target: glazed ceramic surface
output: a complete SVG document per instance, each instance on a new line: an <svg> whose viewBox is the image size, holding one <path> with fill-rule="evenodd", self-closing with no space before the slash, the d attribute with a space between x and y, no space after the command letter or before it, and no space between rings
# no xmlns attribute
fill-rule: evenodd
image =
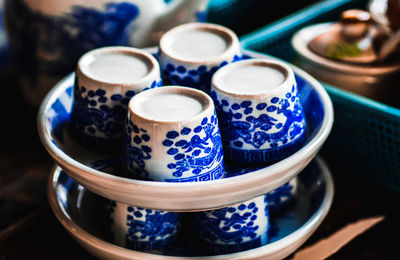
<svg viewBox="0 0 400 260"><path fill-rule="evenodd" d="M141 91L162 86L162 82L158 63L156 59L149 53L140 49L128 47L104 47L89 52L82 56L78 62L74 90L74 100L71 113L69 128L70 133L77 141L90 148L102 150L116 149L121 149L125 120L127 113L128 102L133 96ZM106 71L113 75L106 75L104 71ZM112 64L111 69L109 64Z"/></svg>
<svg viewBox="0 0 400 260"><path fill-rule="evenodd" d="M172 1L160 0L129 0L125 1L107 0L71 0L59 1L55 4L53 0L6 0L4 9L6 25L13 51L12 59L18 64L19 76L21 88L27 100L38 106L42 99L55 83L68 73L73 70L78 58L88 51L100 47L121 45L125 46L146 47L156 45L160 37L166 30L183 23L198 21L204 21L208 0L176 0Z"/></svg>
<svg viewBox="0 0 400 260"><path fill-rule="evenodd" d="M193 224L196 236L206 245L207 251L211 254L222 254L239 252L265 245L268 240L268 231L270 227L270 221L268 207L268 195L262 195L247 201L216 210L197 212L193 214Z"/></svg>
<svg viewBox="0 0 400 260"><path fill-rule="evenodd" d="M296 176L286 183L274 190L268 193L267 194L268 206L270 215L278 214L293 202L294 198L297 196L298 188L298 176Z"/></svg>
<svg viewBox="0 0 400 260"><path fill-rule="evenodd" d="M333 197L333 184L330 172L321 158L317 157L298 176L298 187L299 191L294 200L293 204L285 209L278 215L270 217L270 228L268 234L268 243L263 246L237 253L214 256L204 256L205 251L194 238L192 233L182 233L175 242L162 250L150 252L142 252L126 249L112 244L107 232L103 225L102 219L98 217L102 215L105 200L79 185L59 168L54 169L49 179L48 194L51 207L60 222L79 243L96 257L103 259L184 259L183 255L192 259L230 259L282 259L288 256L304 243L319 226L329 211Z"/></svg>
<svg viewBox="0 0 400 260"><path fill-rule="evenodd" d="M217 117L212 99L203 92L192 88L177 86L163 86L163 87L143 92L132 98L129 104L126 127L126 136L123 151L123 166L127 173L126 177L136 179L151 180L165 182L200 182L221 179L224 174L224 164L222 144Z"/></svg>
<svg viewBox="0 0 400 260"><path fill-rule="evenodd" d="M122 163L126 178L173 182L195 182L208 181L222 178L224 173L224 164L221 138L214 106L212 99L203 92L192 88L177 86L164 86L164 87L140 93L131 99L128 106L128 112L126 119ZM131 249L156 249L167 245L175 238L178 228L179 213L140 208L126 204L112 201L109 208L111 223L111 228L114 232L114 241L118 241L118 244Z"/></svg>
<svg viewBox="0 0 400 260"><path fill-rule="evenodd" d="M327 83L358 94L370 98L383 102L393 104L397 104L396 93L398 93L397 83L400 77L400 62L391 62L379 65L360 65L336 61L317 55L308 48L308 43L318 35L328 30L333 23L323 23L308 26L298 31L292 38L292 45L299 56L298 62L298 66L302 68L316 78Z"/></svg>
<svg viewBox="0 0 400 260"><path fill-rule="evenodd" d="M110 234L114 243L123 247L136 250L152 250L164 247L171 243L175 238L178 231L179 223L179 213L163 211L151 210L129 205L123 203L112 201L107 201L105 204L105 210L102 215L104 219L106 229Z"/></svg>
<svg viewBox="0 0 400 260"><path fill-rule="evenodd" d="M216 72L212 79L212 85L210 94L214 101L221 124L223 142L225 155L232 161L246 163L262 163L274 161L284 158L298 150L304 138L306 127L303 110L293 71L286 63L260 59L249 59L227 65ZM261 76L267 79L259 85L267 86L267 82L277 81L269 89L256 88ZM233 83L229 79L229 75L236 78ZM278 72L284 76L280 80ZM236 86L240 83L244 86Z"/></svg>
<svg viewBox="0 0 400 260"><path fill-rule="evenodd" d="M247 165L238 166L232 163L225 162L226 175L231 177L210 182L184 183L172 183L134 180L120 177L114 174L119 172L120 156L111 155L101 155L93 151L88 150L72 140L66 131L66 124L70 116L72 101L72 92L74 81L74 74L70 75L60 82L48 95L41 107L38 117L38 126L41 139L45 147L56 162L62 167L65 172L87 188L95 193L110 199L146 208L182 211L208 209L214 209L247 200L271 191L287 182L295 176L314 158L329 134L333 123L333 110L331 101L325 90L316 80L300 69L293 67L299 92L303 105L307 127L304 143L297 152L271 165L267 164L254 167ZM245 50L245 54L255 57L274 58Z"/></svg>
<svg viewBox="0 0 400 260"><path fill-rule="evenodd" d="M227 64L242 59L242 53L238 38L235 33L226 27L214 24L200 23L190 23L178 26L166 32L160 40L159 47L159 60L163 76L167 84L186 86L202 90L209 94L212 75L221 67Z"/></svg>
<svg viewBox="0 0 400 260"><path fill-rule="evenodd" d="M389 28L389 22L386 14L387 10L387 6L388 0L369 0L367 5L368 9L368 10L371 14L371 15L375 22L376 22L381 25L386 27Z"/></svg>

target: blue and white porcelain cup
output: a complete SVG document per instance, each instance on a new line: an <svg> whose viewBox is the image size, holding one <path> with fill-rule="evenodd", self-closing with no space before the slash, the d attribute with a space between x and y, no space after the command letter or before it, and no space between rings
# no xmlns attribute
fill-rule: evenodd
<svg viewBox="0 0 400 260"><path fill-rule="evenodd" d="M129 103L125 129L125 136L123 154L123 167L126 171L126 177L158 181L173 182L192 182L207 181L222 178L224 173L224 164L221 138L214 106L210 97L202 91L180 86L166 86L162 88L154 89L139 93ZM157 249L168 244L175 238L179 225L179 213L144 209L125 204L115 203L117 213L110 214L114 226L115 242L134 249Z"/></svg>
<svg viewBox="0 0 400 260"><path fill-rule="evenodd" d="M106 225L109 232L111 233L114 243L123 247L135 250L154 250L162 248L172 242L176 237L179 227L179 213L162 211L149 209L133 206L123 203L112 201L108 201L106 205Z"/></svg>
<svg viewBox="0 0 400 260"><path fill-rule="evenodd" d="M203 211L194 213L193 222L195 232L197 236L206 246L210 253L215 254L221 254L232 253L250 249L264 245L268 242L268 232L270 225L270 221L268 207L268 200L266 195L262 195L250 200L227 207L219 209L207 211Z"/></svg>
<svg viewBox="0 0 400 260"><path fill-rule="evenodd" d="M74 90L74 100L71 113L69 128L71 135L79 142L88 147L100 150L117 149L122 149L122 142L124 127L128 104L131 98L136 94L144 90L162 86L160 71L158 62L151 54L145 51L131 47L122 47L106 47L93 50L83 55L79 60L76 71L76 76Z"/></svg>
<svg viewBox="0 0 400 260"><path fill-rule="evenodd" d="M123 164L126 171L127 177L141 179L169 182L192 182L209 181L222 178L224 174L224 161L220 131L213 101L208 95L201 91L191 88L179 86L163 86L165 87L150 90L140 93L131 99L128 108L128 114L125 127L126 135L123 151Z"/></svg>
<svg viewBox="0 0 400 260"><path fill-rule="evenodd" d="M234 32L224 26L207 23L188 23L176 27L168 31L161 37L159 45L159 60L162 71L163 78L167 84L192 87L209 93L212 75L221 67L232 62L242 59L242 52L238 38Z"/></svg>
<svg viewBox="0 0 400 260"><path fill-rule="evenodd" d="M286 157L299 149L305 136L306 124L303 109L293 71L286 63L273 59L249 59L230 64L218 70L212 78L212 85L210 94L214 101L220 122L225 157L233 161L243 163L261 163L272 162Z"/></svg>

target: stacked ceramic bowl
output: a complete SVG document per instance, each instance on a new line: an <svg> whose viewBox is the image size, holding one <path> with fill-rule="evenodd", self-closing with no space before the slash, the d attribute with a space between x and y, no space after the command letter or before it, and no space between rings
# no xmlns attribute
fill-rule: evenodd
<svg viewBox="0 0 400 260"><path fill-rule="evenodd" d="M51 174L48 190L50 204L57 218L78 242L97 257L108 259L178 259L188 257L211 259L281 259L292 253L314 232L329 210L333 197L333 183L329 172L322 159L316 156L330 132L333 121L333 111L331 101L322 86L305 72L276 58L241 49L235 33L219 25L194 23L179 26L165 33L157 47L145 49L110 47L90 51L81 57L76 72L67 76L52 89L42 103L38 119L38 127L43 144L57 164Z"/></svg>

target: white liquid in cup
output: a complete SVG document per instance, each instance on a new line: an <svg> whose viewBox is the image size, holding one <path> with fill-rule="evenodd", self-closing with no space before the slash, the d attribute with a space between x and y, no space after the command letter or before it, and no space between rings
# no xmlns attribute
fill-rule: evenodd
<svg viewBox="0 0 400 260"><path fill-rule="evenodd" d="M89 76L100 81L111 83L132 83L145 76L150 72L150 68L149 63L144 60L140 55L136 56L133 54L129 54L122 52L100 52L102 53L97 53L89 57L87 63L85 71Z"/></svg>
<svg viewBox="0 0 400 260"><path fill-rule="evenodd" d="M220 55L227 49L228 45L227 40L223 36L216 32L203 30L199 29L193 29L191 30L186 30L180 31L170 37L169 49L174 57L180 59L192 61L199 61L203 60L212 59Z"/></svg>
<svg viewBox="0 0 400 260"><path fill-rule="evenodd" d="M151 120L164 121L178 121L190 119L196 115L203 111L203 103L196 98L185 94L167 93L162 92L148 97L142 100L134 100L138 102L133 102L131 109L140 115L146 118Z"/></svg>
<svg viewBox="0 0 400 260"><path fill-rule="evenodd" d="M273 89L279 87L285 80L285 74L279 69L273 66L269 66L266 64L249 64L242 66L235 66L221 74L217 81L219 89L226 92L236 94L250 94L250 95L266 93Z"/></svg>

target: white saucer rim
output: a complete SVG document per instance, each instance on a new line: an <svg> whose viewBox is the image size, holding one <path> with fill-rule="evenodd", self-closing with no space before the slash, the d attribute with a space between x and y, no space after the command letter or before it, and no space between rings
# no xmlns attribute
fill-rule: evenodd
<svg viewBox="0 0 400 260"><path fill-rule="evenodd" d="M249 199L273 190L288 181L301 171L315 156L329 135L334 121L332 101L321 84L309 74L295 66L289 64L294 70L296 74L311 84L320 97L324 110L324 116L320 128L313 139L294 154L274 164L259 170L243 175L209 182L191 183L169 183L134 180L116 176L93 169L76 161L63 152L56 144L51 141L51 135L46 129L45 115L54 101L67 86L71 86L74 78L72 73L59 82L48 94L43 101L38 114L38 127L39 135L45 148L66 173L93 192L107 198L118 201L148 208L158 209L162 206L167 206L167 210L174 211L179 210L183 211L197 209L202 210L216 208ZM257 57L277 59L277 58L251 51L245 50L244 54ZM225 201L228 193L230 201ZM160 198L154 201L154 197ZM154 48L148 50L154 51Z"/></svg>
<svg viewBox="0 0 400 260"><path fill-rule="evenodd" d="M204 260L208 259L217 260L240 259L264 259L267 255L269 259L280 259L285 258L301 246L315 231L320 225L327 215L332 205L334 194L334 184L332 176L329 169L324 160L319 156L313 158L321 169L321 173L324 177L326 181L326 187L324 197L319 208L314 213L302 226L292 233L281 239L260 247L236 253L215 256L199 257L182 257L158 255L136 251L124 248L105 241L98 238L88 232L73 221L58 202L55 188L57 183L54 179L54 175L57 169L61 169L56 165L51 172L47 187L47 193L50 206L57 219L76 241L94 255L100 258L118 257L118 259L147 259L152 260L171 259L183 259Z"/></svg>

